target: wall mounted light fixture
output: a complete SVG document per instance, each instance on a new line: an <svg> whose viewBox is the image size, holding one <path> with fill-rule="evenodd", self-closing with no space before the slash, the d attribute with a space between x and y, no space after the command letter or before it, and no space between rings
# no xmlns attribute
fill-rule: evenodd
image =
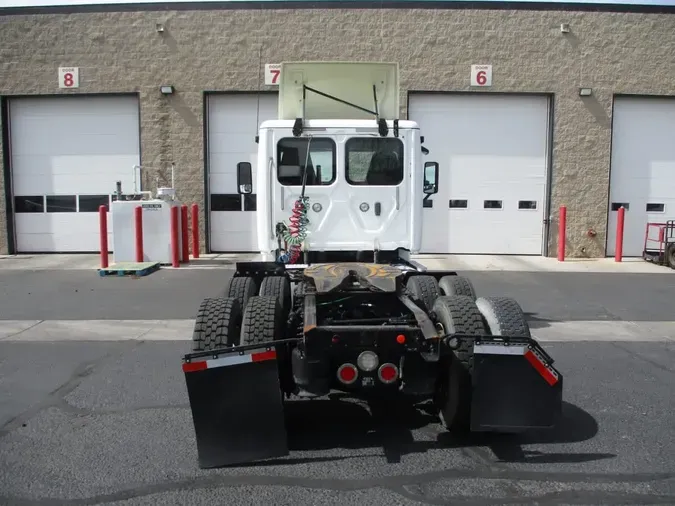
<svg viewBox="0 0 675 506"><path fill-rule="evenodd" d="M161 23L156 23L156 30L159 34L160 33L164 32L164 25Z"/></svg>
<svg viewBox="0 0 675 506"><path fill-rule="evenodd" d="M560 29L561 33L569 33L570 30L569 25L568 23L563 23L560 25Z"/></svg>
<svg viewBox="0 0 675 506"><path fill-rule="evenodd" d="M579 95L582 96L591 96L592 94L592 88L580 88L579 91Z"/></svg>
<svg viewBox="0 0 675 506"><path fill-rule="evenodd" d="M160 87L160 92L165 95L170 95L174 93L174 87L171 85L164 85Z"/></svg>

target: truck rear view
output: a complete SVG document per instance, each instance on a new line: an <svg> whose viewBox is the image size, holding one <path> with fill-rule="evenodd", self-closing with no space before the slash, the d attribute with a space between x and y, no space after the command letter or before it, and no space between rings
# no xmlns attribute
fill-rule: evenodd
<svg viewBox="0 0 675 506"><path fill-rule="evenodd" d="M449 271L430 271L410 258L420 247L424 200L438 191L439 163L426 161L418 125L399 119L398 65L383 63L282 63L278 119L260 125L256 170L246 161L237 165L239 192L250 193L257 187L257 235L261 261L239 262L221 297L204 299L197 315L191 350L182 361L195 428L200 467L211 467L287 455L284 409L293 399L324 396L336 390L357 396L410 401L432 400L443 423L451 431L516 431L554 426L562 404L562 376L551 359L533 337L519 303L507 297L478 297L470 280Z"/></svg>

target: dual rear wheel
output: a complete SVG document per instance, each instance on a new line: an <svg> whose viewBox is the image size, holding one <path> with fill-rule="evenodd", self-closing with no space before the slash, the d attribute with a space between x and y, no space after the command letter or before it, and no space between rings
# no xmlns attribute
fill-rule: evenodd
<svg viewBox="0 0 675 506"><path fill-rule="evenodd" d="M291 290L289 280L283 276L266 276L258 287L253 277L232 277L226 287L222 297L207 298L202 301L198 311L192 341L192 351L205 351L229 346L261 344L273 341L283 336L283 329L291 304Z"/></svg>
<svg viewBox="0 0 675 506"><path fill-rule="evenodd" d="M474 286L469 279L461 276L444 276L438 282L432 275L419 275L410 277L406 285L412 298L427 312L433 313L444 334L460 334L466 336L492 335L496 336L505 335L531 338L530 329L523 311L516 301L507 297L477 297ZM472 397L473 351L473 340L469 338L460 339L460 347L441 360L435 395L433 400L440 419L449 431L467 431L470 426L470 417Z"/></svg>

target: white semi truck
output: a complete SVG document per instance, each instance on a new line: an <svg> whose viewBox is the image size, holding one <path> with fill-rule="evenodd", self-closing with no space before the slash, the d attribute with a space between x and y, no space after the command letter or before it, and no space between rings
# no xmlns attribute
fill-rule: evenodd
<svg viewBox="0 0 675 506"><path fill-rule="evenodd" d="M380 399L433 400L440 419L451 431L515 431L554 426L562 405L562 376L551 359L531 335L526 318L517 302L509 297L478 297L470 280L451 271L431 271L410 258L420 250L424 201L439 190L439 163L424 159L423 138L415 121L399 120L398 64L392 63L346 62L294 62L281 64L278 119L260 124L256 167L243 160L237 167L238 189L243 194L253 193L255 175L259 261L239 262L221 297L204 299L199 308L190 352L182 360L193 418L200 467L210 467L287 455L284 407L297 398L322 397L334 390Z"/></svg>

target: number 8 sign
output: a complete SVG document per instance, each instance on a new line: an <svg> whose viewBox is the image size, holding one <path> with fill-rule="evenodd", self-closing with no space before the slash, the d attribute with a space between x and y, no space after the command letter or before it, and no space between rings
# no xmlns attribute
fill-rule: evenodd
<svg viewBox="0 0 675 506"><path fill-rule="evenodd" d="M483 87L492 85L492 65L471 65L471 86Z"/></svg>
<svg viewBox="0 0 675 506"><path fill-rule="evenodd" d="M73 67L59 67L58 71L59 81L59 88L79 88L79 68Z"/></svg>

